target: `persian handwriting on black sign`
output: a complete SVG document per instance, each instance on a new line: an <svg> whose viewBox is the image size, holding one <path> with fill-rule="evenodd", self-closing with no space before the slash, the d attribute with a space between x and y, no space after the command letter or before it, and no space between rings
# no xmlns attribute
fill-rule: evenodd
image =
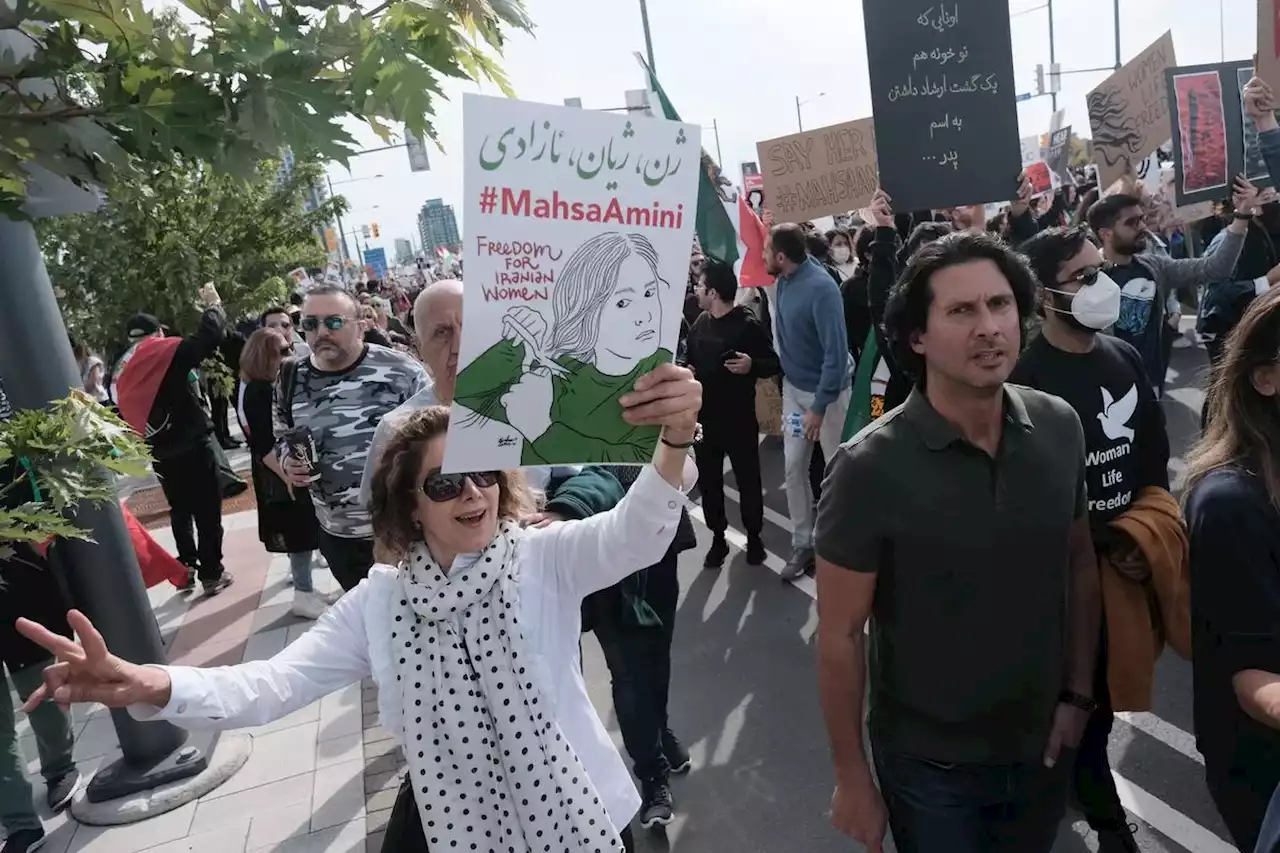
<svg viewBox="0 0 1280 853"><path fill-rule="evenodd" d="M558 165L563 157L562 140L566 133L562 130L553 130L550 121L542 121L540 134L537 120L530 122L528 135L511 126L502 132L494 146L490 150L490 137L486 136L479 153L479 164L487 171L498 170L507 160L518 161L530 152L529 162L543 161ZM614 152L615 139L610 138L608 142L593 150L571 148L566 164L583 180L593 179L607 167L608 172L616 172L625 168L631 160L631 150L620 157ZM638 154L635 161L635 173L641 175L646 186L657 187L668 177L677 174L682 164L682 159L677 158L673 167L670 156L648 158ZM629 120L622 131L623 140L630 140L636 133ZM682 146L687 139L684 129L679 128L675 143ZM514 136L514 147L507 143ZM618 143L621 149L625 143Z"/></svg>
<svg viewBox="0 0 1280 853"><path fill-rule="evenodd" d="M950 94L987 93L999 94L999 82L997 74L975 74L958 82L954 80L948 81L947 73L942 73L940 81L930 79L927 74L919 84L914 80L913 75L908 75L906 82L892 87L888 93L888 98L891 103L907 97L933 97L941 99Z"/></svg>
<svg viewBox="0 0 1280 853"><path fill-rule="evenodd" d="M940 3L936 9L932 6L921 13L917 20L920 25L942 32L958 25L959 18L958 13L958 2L951 4L949 12L946 3Z"/></svg>
<svg viewBox="0 0 1280 853"><path fill-rule="evenodd" d="M967 46L962 46L958 52L949 47L945 49L935 48L931 51L917 51L913 56L913 69L918 68L919 63L928 60L932 60L943 66L955 58L958 63L962 63L969 57Z"/></svg>
<svg viewBox="0 0 1280 853"><path fill-rule="evenodd" d="M963 119L959 116L952 116L949 114L943 117L940 121L932 121L930 125L930 138L935 137L935 132L953 129L958 132L963 131Z"/></svg>
<svg viewBox="0 0 1280 853"><path fill-rule="evenodd" d="M939 155L922 155L921 160L929 162L934 162L943 167L951 166L958 171L958 152L953 151L944 152Z"/></svg>

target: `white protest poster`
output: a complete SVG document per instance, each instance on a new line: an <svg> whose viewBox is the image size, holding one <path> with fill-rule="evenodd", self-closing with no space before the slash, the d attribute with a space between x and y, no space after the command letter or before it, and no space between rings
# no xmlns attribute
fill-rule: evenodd
<svg viewBox="0 0 1280 853"><path fill-rule="evenodd" d="M598 112L467 94L464 99L464 324L444 472L479 471L538 465L590 463L643 464L651 459L659 429L627 425L617 398L631 391L638 377L671 360L676 349L695 222L701 151L699 126L643 116Z"/></svg>

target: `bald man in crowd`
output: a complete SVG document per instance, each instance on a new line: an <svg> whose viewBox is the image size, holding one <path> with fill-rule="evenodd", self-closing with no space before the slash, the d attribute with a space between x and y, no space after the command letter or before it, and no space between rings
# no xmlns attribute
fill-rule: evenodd
<svg viewBox="0 0 1280 853"><path fill-rule="evenodd" d="M419 294L414 304L413 314L418 353L431 375L432 382L391 412L378 424L366 462L361 485L361 499L365 506L370 506L373 474L380 460L392 428L398 420L412 412L433 405L452 405L461 335L463 300L463 283L455 279L444 279L432 283Z"/></svg>

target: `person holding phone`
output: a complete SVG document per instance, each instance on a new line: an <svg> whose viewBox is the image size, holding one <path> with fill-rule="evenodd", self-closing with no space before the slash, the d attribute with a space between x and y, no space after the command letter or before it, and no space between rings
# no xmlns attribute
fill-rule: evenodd
<svg viewBox="0 0 1280 853"><path fill-rule="evenodd" d="M705 520L714 537L704 561L705 568L720 568L728 554L723 477L724 458L729 457L740 493L743 524L748 537L747 560L752 566L763 563L766 555L761 536L763 525L763 502L755 409L755 380L776 376L781 369L768 332L745 306L735 306L738 283L731 265L708 259L694 288L702 313L694 320L687 339L688 363L704 387L703 440L695 449Z"/></svg>
<svg viewBox="0 0 1280 853"><path fill-rule="evenodd" d="M311 352L308 356L284 361L275 392L274 436L309 435L315 456L308 462L276 450L266 455L262 462L295 489L309 489L320 527L319 547L340 586L349 591L363 579L374 562L373 528L369 509L360 498L361 481L376 428L383 417L429 384L423 367L403 353L366 341L358 300L348 291L335 285L312 288L305 297L300 324Z"/></svg>

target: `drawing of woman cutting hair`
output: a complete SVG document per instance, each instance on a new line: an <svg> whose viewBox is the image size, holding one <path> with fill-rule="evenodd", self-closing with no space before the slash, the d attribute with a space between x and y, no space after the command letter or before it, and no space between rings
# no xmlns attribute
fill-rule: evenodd
<svg viewBox="0 0 1280 853"><path fill-rule="evenodd" d="M544 465L564 463L645 463L651 456L658 429L631 426L622 420L617 398L632 390L637 378L673 358L670 350L662 348L662 288L669 286L658 274L659 258L652 244L642 235L610 232L595 236L576 248L559 274L551 296L552 321L549 326L540 311L523 305L509 309L502 319L501 338L458 374L455 401L477 413L461 427L476 426L486 419L508 424L523 437L521 465Z"/></svg>

